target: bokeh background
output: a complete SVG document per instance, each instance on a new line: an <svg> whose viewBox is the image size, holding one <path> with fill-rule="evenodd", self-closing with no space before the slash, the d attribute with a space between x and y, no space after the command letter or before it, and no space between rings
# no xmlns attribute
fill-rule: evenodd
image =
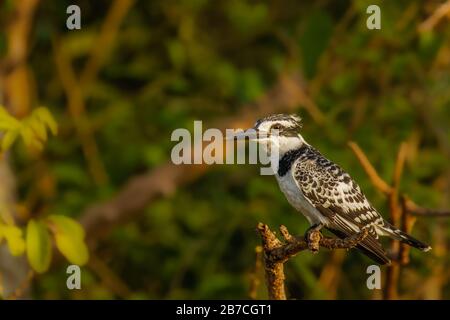
<svg viewBox="0 0 450 320"><path fill-rule="evenodd" d="M373 204L387 217L389 209L384 196L375 189L346 142L357 141L384 180L391 182L398 148L403 141L407 145L406 165L400 189L425 208L449 208L450 184L450 1L310 1L192 0L170 1L78 1L0 0L0 101L16 118L24 117L40 104L50 109L59 125L59 135L50 138L42 153L30 151L20 142L1 160L8 179L1 178L2 192L14 193L18 223L55 213L71 216L83 224L90 251L90 262L82 268L82 291L66 289L67 260L55 258L48 273L29 276L27 262L2 251L0 273L9 271L10 286L23 286L21 297L40 299L195 299L267 297L262 270L255 272L255 248L261 241L254 228L259 220L274 228L284 223L292 233L303 234L308 222L291 208L279 190L274 177L259 175L259 165L174 166L170 161L172 131L177 128L193 128L193 120L202 120L205 127L229 128L250 126L259 117L273 113L287 112L299 114L304 120L303 137L327 156L352 174ZM285 265L288 296L297 299L381 299L381 292L366 289L366 268L372 262L354 250L331 252L323 249L317 256L304 251ZM450 234L448 218L419 217L412 234L435 247L429 254L411 250L411 263L401 271L399 289L401 299L450 299L448 246ZM82 30L66 30L66 9L71 3L81 6ZM381 30L366 29L367 8L371 3L381 6ZM255 278L260 282L251 293Z"/></svg>

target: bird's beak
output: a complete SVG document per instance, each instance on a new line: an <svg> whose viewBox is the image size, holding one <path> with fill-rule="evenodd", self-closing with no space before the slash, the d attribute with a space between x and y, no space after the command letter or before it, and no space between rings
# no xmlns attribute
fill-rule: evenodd
<svg viewBox="0 0 450 320"><path fill-rule="evenodd" d="M251 141L257 141L258 139L258 131L254 129L253 130L243 131L242 131L235 133L226 136L226 140L244 140L248 138L250 142Z"/></svg>

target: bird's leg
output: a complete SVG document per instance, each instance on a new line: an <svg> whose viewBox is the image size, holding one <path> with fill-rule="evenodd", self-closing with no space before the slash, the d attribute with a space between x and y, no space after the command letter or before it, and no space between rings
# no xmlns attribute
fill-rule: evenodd
<svg viewBox="0 0 450 320"><path fill-rule="evenodd" d="M305 239L308 244L308 245L309 250L316 254L319 250L319 246L320 247L319 243L322 237L322 235L320 231L324 226L324 224L320 223L312 225L308 230L307 230L305 235Z"/></svg>

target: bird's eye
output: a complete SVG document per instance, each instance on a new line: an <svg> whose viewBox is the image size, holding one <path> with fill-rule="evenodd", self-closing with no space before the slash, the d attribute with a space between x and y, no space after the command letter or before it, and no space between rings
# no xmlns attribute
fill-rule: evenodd
<svg viewBox="0 0 450 320"><path fill-rule="evenodd" d="M279 124L274 124L272 127L272 129L276 129L277 130L281 129L281 125Z"/></svg>

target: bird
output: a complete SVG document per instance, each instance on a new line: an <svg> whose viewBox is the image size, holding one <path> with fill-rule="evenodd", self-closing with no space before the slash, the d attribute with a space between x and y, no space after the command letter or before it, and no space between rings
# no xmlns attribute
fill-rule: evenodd
<svg viewBox="0 0 450 320"><path fill-rule="evenodd" d="M313 231L319 231L323 228L327 229L339 238L343 239L367 230L367 236L357 244L356 248L380 265L391 264L390 260L380 241L380 236L385 236L394 239L425 252L431 250L430 246L397 228L387 221L383 217L368 200L360 187L351 176L338 165L325 157L315 148L305 141L300 132L302 121L299 116L288 114L275 114L263 118L257 121L252 129L257 134L249 139L263 145L266 151L276 146L277 150L278 165L275 174L279 186L290 204L298 211L304 215L311 225L306 234L306 240ZM243 131L235 135L236 139L250 138Z"/></svg>

